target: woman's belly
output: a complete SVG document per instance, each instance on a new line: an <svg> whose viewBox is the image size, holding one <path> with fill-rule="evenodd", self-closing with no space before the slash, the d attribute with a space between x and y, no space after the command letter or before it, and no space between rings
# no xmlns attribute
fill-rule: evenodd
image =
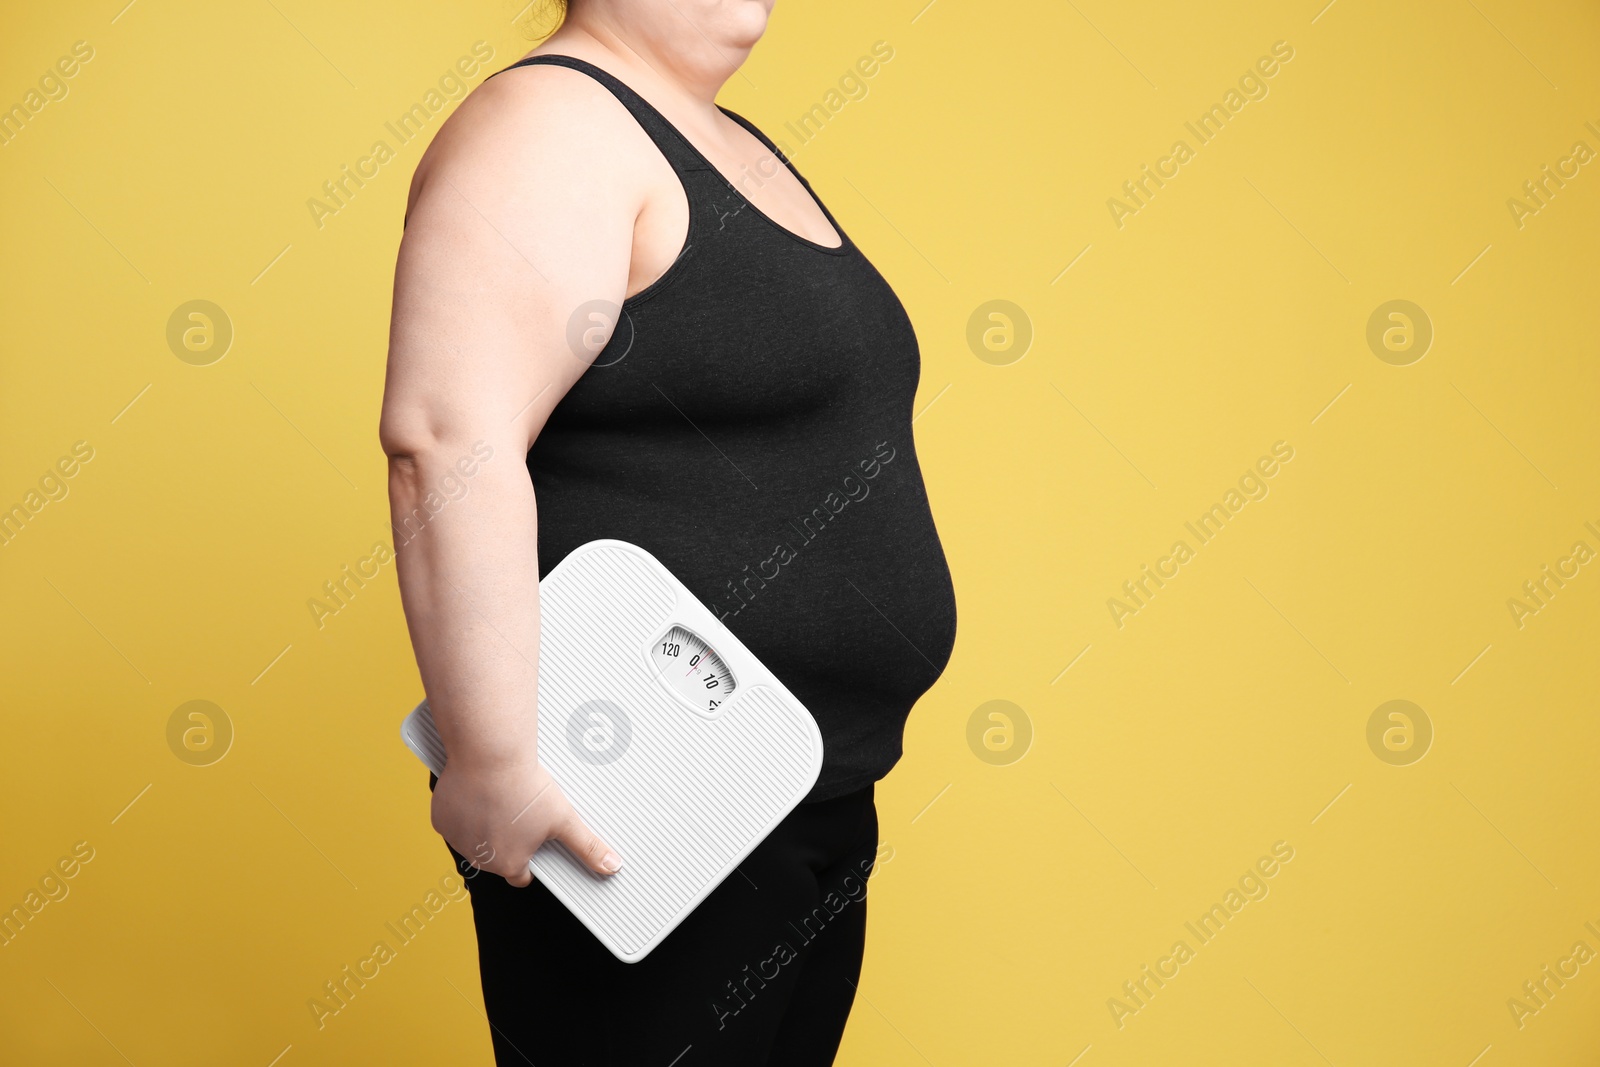
<svg viewBox="0 0 1600 1067"><path fill-rule="evenodd" d="M913 447L879 440L789 471L763 470L758 489L684 501L681 491L663 492L644 462L635 480L599 479L530 460L538 502L541 575L589 539L612 537L638 544L660 559L797 697L817 720L824 742L824 765L811 800L841 794L884 776L900 757L905 721L913 705L936 681L951 658L956 630L956 605L950 572L935 528Z"/></svg>

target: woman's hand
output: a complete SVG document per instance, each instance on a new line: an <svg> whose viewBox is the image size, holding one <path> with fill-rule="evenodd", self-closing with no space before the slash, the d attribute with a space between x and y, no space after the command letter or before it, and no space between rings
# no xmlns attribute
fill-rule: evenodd
<svg viewBox="0 0 1600 1067"><path fill-rule="evenodd" d="M528 862L545 841L553 838L561 843L582 863L597 874L610 875L620 869L621 859L586 825L548 772L534 760L495 766L476 766L451 760L438 780L432 795L432 826L457 852L477 868L504 877L512 886L525 887L533 880Z"/></svg>

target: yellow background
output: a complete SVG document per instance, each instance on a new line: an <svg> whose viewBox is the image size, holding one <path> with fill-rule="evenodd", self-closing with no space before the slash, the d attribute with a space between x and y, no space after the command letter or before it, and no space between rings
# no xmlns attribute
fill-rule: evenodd
<svg viewBox="0 0 1600 1067"><path fill-rule="evenodd" d="M1582 1065L1600 1046L1600 962L1590 962L1519 1028L1506 1002L1600 927L1595 638L1600 617L1600 565L1591 563L1519 629L1506 602L1600 525L1594 304L1600 163L1590 163L1519 229L1505 203L1580 140L1600 151L1600 14L1577 1L1295 4L783 2L758 50L721 98L778 139L907 303L924 348L916 439L959 595L961 629L952 666L911 717L904 761L879 789L883 839L894 851L873 881L869 953L841 1064ZM306 1003L451 869L428 823L426 777L395 731L420 693L390 565L319 631L305 603L386 533L384 462L376 440L391 274L416 140L319 230L305 204L481 39L500 69L534 44L519 3L108 2L9 6L0 51L0 105L20 98L79 39L95 56L0 154L5 381L0 400L0 505L14 504L80 439L95 455L0 554L6 712L0 905L9 910L79 840L96 855L0 954L0 1059L31 1064L488 1063L468 905L453 902L320 1032ZM1136 615L1117 628L1106 605L1280 439L1295 458ZM1280 40L1295 58L1120 229L1108 204ZM221 361L193 367L168 350L167 317L196 298L225 308L236 337ZM167 747L168 717L195 698L221 706L236 734L220 763L188 766ZM1436 335L1424 359L1395 367L1367 347L1368 316L1395 298L1424 308ZM1396 767L1367 746L1368 717L1392 698L1422 707L1435 734L1425 759ZM995 366L967 346L968 318L991 299L1020 306L1035 335L1022 359ZM1280 840L1295 854L1209 945L1184 930ZM881 39L895 55L804 147L784 131ZM1021 707L1032 747L999 754L968 746L969 718L991 699ZM1119 1028L1107 1003L1182 938L1196 956Z"/></svg>

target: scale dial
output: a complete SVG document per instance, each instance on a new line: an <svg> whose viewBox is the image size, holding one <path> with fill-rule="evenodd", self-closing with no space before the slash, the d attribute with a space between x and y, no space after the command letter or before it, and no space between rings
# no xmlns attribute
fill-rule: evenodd
<svg viewBox="0 0 1600 1067"><path fill-rule="evenodd" d="M652 659L660 678L693 706L704 711L714 710L731 696L738 687L731 671L722 658L704 639L681 625L674 625L656 641L652 648Z"/></svg>

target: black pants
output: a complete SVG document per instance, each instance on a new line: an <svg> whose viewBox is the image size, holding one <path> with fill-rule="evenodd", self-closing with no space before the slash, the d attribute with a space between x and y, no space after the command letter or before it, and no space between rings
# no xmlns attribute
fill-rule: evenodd
<svg viewBox="0 0 1600 1067"><path fill-rule="evenodd" d="M494 874L476 871L452 848L451 855L468 880L478 941L481 979L497 1067L595 1065L637 1067L803 1067L832 1064L853 1000L864 949L867 881L877 856L877 818L872 785L852 794L798 806L689 917L638 964L617 961L539 881L518 890Z"/></svg>

